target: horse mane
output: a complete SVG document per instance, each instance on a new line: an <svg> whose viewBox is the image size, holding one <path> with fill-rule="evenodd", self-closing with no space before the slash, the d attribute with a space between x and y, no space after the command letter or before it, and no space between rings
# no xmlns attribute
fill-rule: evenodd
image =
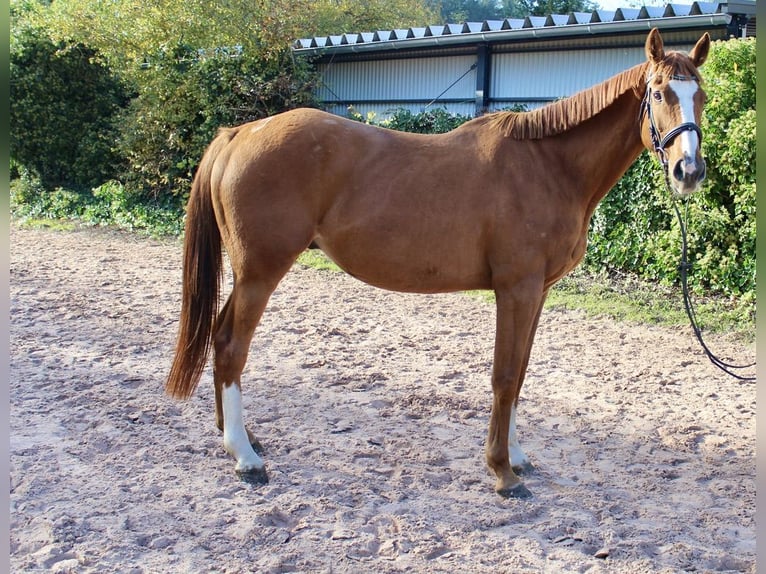
<svg viewBox="0 0 766 574"><path fill-rule="evenodd" d="M638 98L642 97L650 65L648 61L620 73L592 87L581 91L567 98L555 101L538 109L527 112L498 112L486 115L483 119L486 124L500 130L507 137L519 140L528 139L538 139L563 133L600 113L628 91L634 91ZM698 76L696 69L687 56L677 52L667 53L663 62L655 67L653 74L681 74Z"/></svg>

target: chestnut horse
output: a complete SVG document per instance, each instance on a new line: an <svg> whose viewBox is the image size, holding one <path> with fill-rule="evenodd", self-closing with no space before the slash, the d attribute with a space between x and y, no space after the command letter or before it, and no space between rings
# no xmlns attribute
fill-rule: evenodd
<svg viewBox="0 0 766 574"><path fill-rule="evenodd" d="M174 397L187 398L195 391L212 345L217 427L223 431L223 446L236 460L236 472L249 483L267 482L264 462L254 447L257 442L244 424L240 380L254 331L274 289L298 257L310 245L318 246L345 271L368 284L391 290L421 293L492 289L497 296L496 337L491 381L493 396L485 459L497 477L495 490L504 497L531 496L516 473L533 468L516 437L516 408L540 314L550 286L576 266L584 255L589 222L595 207L647 146L662 158L672 187L679 196L696 190L705 173L699 125L704 98L697 69L707 57L711 39L705 33L689 53L665 52L659 31L651 30L645 44L647 61L577 94L528 113L499 112L474 119L447 134L425 135L396 132L309 109L295 110L219 132L203 156L189 197L185 234L182 305L177 347L165 390ZM223 245L230 259L234 281L232 293L218 314Z"/></svg>

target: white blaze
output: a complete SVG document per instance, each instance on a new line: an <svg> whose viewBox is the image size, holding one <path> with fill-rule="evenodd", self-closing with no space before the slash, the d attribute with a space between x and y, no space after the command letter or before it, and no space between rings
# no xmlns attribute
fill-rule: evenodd
<svg viewBox="0 0 766 574"><path fill-rule="evenodd" d="M694 112L694 97L699 87L698 83L693 80L671 80L668 85L674 92L678 98L681 115L681 123L696 123ZM700 144L698 136L695 131L686 130L676 137L681 139L682 150L684 155L692 159L696 158L697 152ZM687 166L685 162L685 169L694 169L694 165Z"/></svg>

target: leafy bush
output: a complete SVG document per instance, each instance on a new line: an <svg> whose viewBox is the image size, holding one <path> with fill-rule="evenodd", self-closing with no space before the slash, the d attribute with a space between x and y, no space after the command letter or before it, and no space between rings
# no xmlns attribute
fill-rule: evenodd
<svg viewBox="0 0 766 574"><path fill-rule="evenodd" d="M41 32L29 27L16 37L10 60L10 153L16 164L37 175L45 188L52 189L62 186L81 190L100 184L117 174L120 167L120 159L113 146L116 135L114 119L118 110L127 103L127 94L124 86L107 68L97 62L95 52L82 45L66 46L52 43Z"/></svg>
<svg viewBox="0 0 766 574"><path fill-rule="evenodd" d="M349 117L354 120L370 124L376 124L394 130L415 133L432 134L445 133L454 129L473 118L457 114L450 114L446 109L436 108L416 114L405 108L399 108L393 111L389 118L380 122L375 122L375 113L371 112L365 117L350 107L349 112Z"/></svg>
<svg viewBox="0 0 766 574"><path fill-rule="evenodd" d="M668 261L658 230L670 229L673 224L673 214L668 195L664 189L664 179L657 163L648 152L644 152L595 210L591 221L588 247L584 263L585 267L597 272L631 271L651 280L661 279L675 264Z"/></svg>
<svg viewBox="0 0 766 574"><path fill-rule="evenodd" d="M434 108L434 109L416 114L404 109L399 109L393 114L385 125L391 129L410 132L421 133L444 133L452 130L471 119L471 116L454 115L441 108Z"/></svg>
<svg viewBox="0 0 766 574"><path fill-rule="evenodd" d="M24 174L11 184L10 204L13 215L21 220L77 220L87 225L114 226L124 229L143 232L153 235L180 235L183 230L183 207L180 201L171 199L151 201L145 199L139 200L127 192L121 183L114 181L108 182L88 192L79 192L58 188L51 190L44 187L37 178Z"/></svg>
<svg viewBox="0 0 766 574"><path fill-rule="evenodd" d="M59 219L78 218L82 215L87 199L85 194L69 190L58 188L52 190L48 189L41 183L40 179L31 175L24 170L19 178L11 182L10 193L10 207L14 216L24 219Z"/></svg>

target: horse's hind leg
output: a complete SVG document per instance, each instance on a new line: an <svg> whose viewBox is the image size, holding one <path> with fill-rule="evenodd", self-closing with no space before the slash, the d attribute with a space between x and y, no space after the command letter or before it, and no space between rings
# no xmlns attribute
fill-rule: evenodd
<svg viewBox="0 0 766 574"><path fill-rule="evenodd" d="M235 472L245 481L256 484L262 484L268 481L263 460L254 447L258 443L245 427L242 405L241 376L247 357L252 336L277 281L240 280L236 281L229 299L219 315L214 336L214 380L216 395L216 418L219 428L223 430L223 446L236 460Z"/></svg>
<svg viewBox="0 0 766 574"><path fill-rule="evenodd" d="M216 424L217 428L222 432L224 431L223 402L222 389L223 385L215 384ZM246 425L245 429L248 436L248 439L253 449L259 456L263 456L264 452L264 448L260 442Z"/></svg>

